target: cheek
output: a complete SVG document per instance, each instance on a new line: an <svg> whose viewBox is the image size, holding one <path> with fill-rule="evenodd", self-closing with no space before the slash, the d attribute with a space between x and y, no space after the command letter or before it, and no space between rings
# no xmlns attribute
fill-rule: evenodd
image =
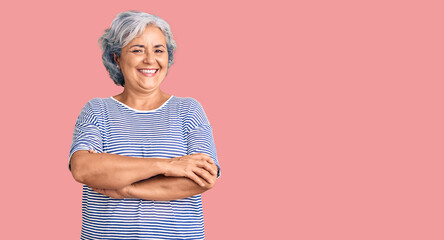
<svg viewBox="0 0 444 240"><path fill-rule="evenodd" d="M134 59L129 59L131 60L127 61L127 66L128 66L132 67L137 66L137 65L139 61L137 59L133 58Z"/></svg>
<svg viewBox="0 0 444 240"><path fill-rule="evenodd" d="M126 57L121 59L121 64L123 63L125 65L130 67L137 66L137 65L141 60L142 59L143 61L143 58L137 57L136 56L130 57L124 56Z"/></svg>
<svg viewBox="0 0 444 240"><path fill-rule="evenodd" d="M161 63L162 67L167 68L168 66L168 56L161 58L159 62Z"/></svg>

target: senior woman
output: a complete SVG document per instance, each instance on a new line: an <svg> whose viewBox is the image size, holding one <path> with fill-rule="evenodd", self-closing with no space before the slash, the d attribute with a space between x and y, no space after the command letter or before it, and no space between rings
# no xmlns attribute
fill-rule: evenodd
<svg viewBox="0 0 444 240"><path fill-rule="evenodd" d="M169 25L159 17L141 12L130 11L118 14L100 39L103 63L116 84L123 86L123 92L113 97L92 99L83 108L76 122L70 154L70 169L75 180L83 184L82 215L82 226L81 239L204 239L204 229L201 193L213 187L219 175L219 165L217 161L211 126L200 104L194 99L173 96L161 90L160 86L173 62L173 52L176 47Z"/></svg>

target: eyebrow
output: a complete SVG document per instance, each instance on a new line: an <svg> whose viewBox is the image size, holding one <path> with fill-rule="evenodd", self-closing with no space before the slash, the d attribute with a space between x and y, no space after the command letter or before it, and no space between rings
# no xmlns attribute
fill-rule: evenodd
<svg viewBox="0 0 444 240"><path fill-rule="evenodd" d="M163 47L164 48L166 47L162 44L157 44L159 45L155 45L154 48Z"/></svg>
<svg viewBox="0 0 444 240"><path fill-rule="evenodd" d="M130 47L130 48L135 47L139 47L144 48L144 45L133 45L131 46Z"/></svg>
<svg viewBox="0 0 444 240"><path fill-rule="evenodd" d="M146 47L143 45L133 45L129 48L135 47L139 47L142 48ZM154 48L163 47L164 48L166 47L162 44L157 44L159 45L155 45Z"/></svg>

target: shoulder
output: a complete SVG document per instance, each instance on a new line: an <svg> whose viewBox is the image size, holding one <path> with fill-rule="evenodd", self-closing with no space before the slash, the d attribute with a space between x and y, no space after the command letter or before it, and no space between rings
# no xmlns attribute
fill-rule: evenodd
<svg viewBox="0 0 444 240"><path fill-rule="evenodd" d="M191 129L197 126L205 125L209 125L210 124L207 118L204 110L202 106L199 101L193 98L189 97L176 97L177 104L179 112L180 115L184 122L184 125L187 130Z"/></svg>
<svg viewBox="0 0 444 240"><path fill-rule="evenodd" d="M95 107L103 105L106 99L105 98L101 98L95 97L97 98L94 98L90 100L86 103L86 105L91 107Z"/></svg>
<svg viewBox="0 0 444 240"><path fill-rule="evenodd" d="M83 116L91 118L97 118L100 116L104 109L106 104L105 105L106 98L94 98L90 100L83 106L80 115Z"/></svg>
<svg viewBox="0 0 444 240"><path fill-rule="evenodd" d="M197 100L191 97L182 97L174 96L175 101L181 104L187 104L187 105L199 103Z"/></svg>
<svg viewBox="0 0 444 240"><path fill-rule="evenodd" d="M191 97L177 97L175 96L176 103L182 112L187 112L187 113L196 111L203 111L202 105L195 99Z"/></svg>
<svg viewBox="0 0 444 240"><path fill-rule="evenodd" d="M104 110L105 108L109 108L108 107L113 100L110 98L101 98L97 97L90 100L84 105L84 109L89 109L92 111L96 112L100 112Z"/></svg>

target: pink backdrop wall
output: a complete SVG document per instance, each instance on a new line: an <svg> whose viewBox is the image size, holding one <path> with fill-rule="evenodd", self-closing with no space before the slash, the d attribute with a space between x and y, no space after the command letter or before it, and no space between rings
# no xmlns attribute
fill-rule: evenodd
<svg viewBox="0 0 444 240"><path fill-rule="evenodd" d="M2 95L1 140L1 239L79 239L81 223L81 185L73 180L67 168L67 158L76 117L84 104L93 97L108 97L120 92L121 88L114 86L103 66L97 40L118 12L135 9L159 15L171 24L178 46L175 61L163 86L164 90L178 96L192 96L202 103L213 126L222 174L216 187L203 195L207 240L244 239L444 239L443 152L443 81L444 47L442 1L217 1L144 1L39 1L0 3Z"/></svg>

